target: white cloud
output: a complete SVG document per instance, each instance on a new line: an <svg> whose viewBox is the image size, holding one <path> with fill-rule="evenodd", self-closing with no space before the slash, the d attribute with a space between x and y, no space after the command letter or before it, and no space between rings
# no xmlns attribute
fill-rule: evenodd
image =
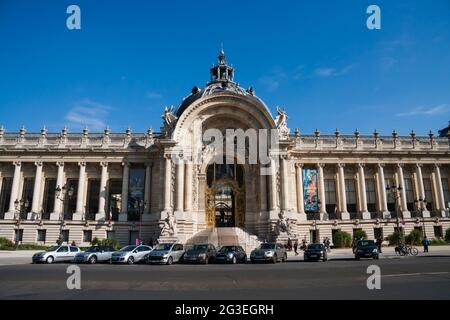
<svg viewBox="0 0 450 320"><path fill-rule="evenodd" d="M353 64L344 67L341 69L332 68L328 67L320 67L316 69L315 68L314 74L319 77L325 78L330 77L340 76L345 74L349 72L354 66Z"/></svg>
<svg viewBox="0 0 450 320"><path fill-rule="evenodd" d="M285 71L281 68L279 67L275 67L270 73L260 78L259 81L265 88L268 92L272 92L277 90L281 85L282 82L286 79L287 79L287 75Z"/></svg>
<svg viewBox="0 0 450 320"><path fill-rule="evenodd" d="M450 110L450 106L446 104L442 104L437 106L429 108L422 107L414 109L413 110L408 112L399 113L395 116L400 117L404 117L421 115L425 115L432 116L448 113Z"/></svg>
<svg viewBox="0 0 450 320"><path fill-rule="evenodd" d="M92 130L96 131L100 131L106 127L106 120L112 107L102 104L98 103L89 99L85 99L74 103L72 107L66 115L65 119L69 121L69 126L76 128L82 128L86 127Z"/></svg>
<svg viewBox="0 0 450 320"><path fill-rule="evenodd" d="M160 93L151 91L149 91L146 93L146 97L152 99L161 99L162 97L162 95Z"/></svg>

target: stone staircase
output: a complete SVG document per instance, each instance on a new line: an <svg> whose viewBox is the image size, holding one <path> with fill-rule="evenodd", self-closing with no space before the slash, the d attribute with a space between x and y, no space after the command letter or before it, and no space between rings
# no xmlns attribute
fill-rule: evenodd
<svg viewBox="0 0 450 320"><path fill-rule="evenodd" d="M206 229L198 233L188 240L186 244L188 245L210 243L216 246L217 249L223 246L236 245L242 246L245 251L249 253L254 249L260 245L261 241L258 240L257 236L251 235L242 229L240 228L217 228L213 229Z"/></svg>

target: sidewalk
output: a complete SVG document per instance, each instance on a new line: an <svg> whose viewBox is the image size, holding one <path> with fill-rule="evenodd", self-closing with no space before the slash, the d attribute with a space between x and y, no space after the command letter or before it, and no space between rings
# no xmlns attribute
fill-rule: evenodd
<svg viewBox="0 0 450 320"><path fill-rule="evenodd" d="M31 263L33 254L34 254L42 251L37 251L25 250L23 251L0 251L0 266L11 265L15 265L26 264Z"/></svg>
<svg viewBox="0 0 450 320"><path fill-rule="evenodd" d="M423 247L416 246L419 251L419 256L450 256L450 246L429 246L429 253L423 253ZM331 249L331 252L328 253L328 260L339 259L354 259L354 255L351 248L347 248L343 249ZM380 255L380 259L388 259L392 258L401 257L395 253L395 247L383 247ZM303 251L298 249L298 253L297 257L293 251L288 252L288 260L293 261L303 261Z"/></svg>

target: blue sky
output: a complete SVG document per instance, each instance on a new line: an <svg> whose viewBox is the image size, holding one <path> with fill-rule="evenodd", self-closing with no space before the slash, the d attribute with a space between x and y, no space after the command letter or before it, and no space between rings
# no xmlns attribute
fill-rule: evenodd
<svg viewBox="0 0 450 320"><path fill-rule="evenodd" d="M324 133L333 133L337 127L344 133L353 133L356 128L368 135L376 129L388 135L394 128L403 135L414 129L421 135L445 127L450 119L450 0L414 1L315 0L293 1L245 1L240 0L210 1L71 0L42 0L38 1L0 0L0 122L9 131L17 131L22 124L30 131L36 132L45 124L50 131L59 132L65 124L72 132L79 131L86 125L93 131L102 131L107 124L114 131L122 132L129 126L142 132L151 127L158 131L164 106L171 105L178 106L194 85L203 87L209 78L209 67L215 61L222 42L229 60L236 68L236 80L244 87L254 86L256 93L274 112L277 105L285 107L289 116L289 126L311 134L317 127ZM366 9L371 4L379 4L382 14L382 30L372 32L366 28ZM71 3L81 7L81 30L70 31L66 27L66 9Z"/></svg>

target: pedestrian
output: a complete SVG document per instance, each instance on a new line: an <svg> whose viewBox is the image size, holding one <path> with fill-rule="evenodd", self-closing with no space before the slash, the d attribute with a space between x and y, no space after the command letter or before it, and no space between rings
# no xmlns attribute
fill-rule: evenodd
<svg viewBox="0 0 450 320"><path fill-rule="evenodd" d="M302 240L302 244L301 249L304 250L306 249L307 243L306 237Z"/></svg>
<svg viewBox="0 0 450 320"><path fill-rule="evenodd" d="M331 243L330 238L327 237L326 239L325 246L327 250L327 252L330 252L331 251L330 248Z"/></svg>
<svg viewBox="0 0 450 320"><path fill-rule="evenodd" d="M298 254L298 240L296 239L294 243L294 250L296 257Z"/></svg>
<svg viewBox="0 0 450 320"><path fill-rule="evenodd" d="M76 242L73 240L71 244L71 246L75 246L74 247L76 246Z"/></svg>
<svg viewBox="0 0 450 320"><path fill-rule="evenodd" d="M424 249L424 253L428 253L429 252L428 248L429 248L430 243L426 236L425 236L422 242Z"/></svg>
<svg viewBox="0 0 450 320"><path fill-rule="evenodd" d="M292 251L292 241L289 237L288 239L287 246L288 251Z"/></svg>
<svg viewBox="0 0 450 320"><path fill-rule="evenodd" d="M376 243L378 250L379 253L382 253L382 242L383 242L381 238L382 237L378 237L376 241Z"/></svg>

